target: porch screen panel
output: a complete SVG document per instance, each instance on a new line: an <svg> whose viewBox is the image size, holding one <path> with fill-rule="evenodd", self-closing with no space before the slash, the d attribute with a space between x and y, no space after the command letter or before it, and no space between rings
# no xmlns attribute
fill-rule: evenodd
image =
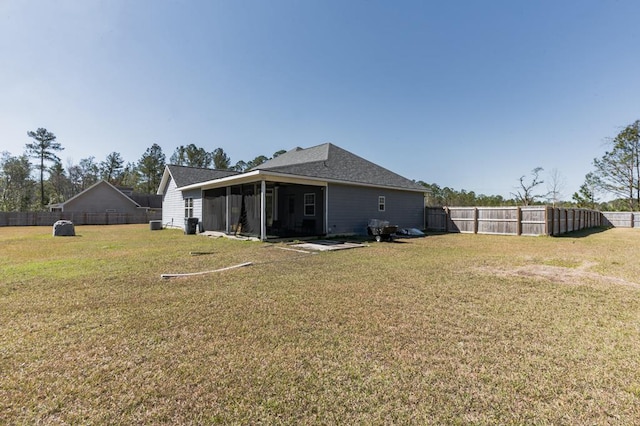
<svg viewBox="0 0 640 426"><path fill-rule="evenodd" d="M260 235L260 198L259 194L256 194L251 191L251 193L246 194L243 196L246 213L246 218L244 224L243 233L254 235Z"/></svg>
<svg viewBox="0 0 640 426"><path fill-rule="evenodd" d="M245 185L239 185L231 187L231 194L229 199L230 205L230 218L231 232L255 236L260 235L260 187L255 184L249 184Z"/></svg>
<svg viewBox="0 0 640 426"><path fill-rule="evenodd" d="M209 197L205 196L202 203L202 218L201 220L204 230L215 230L212 215L214 208L214 199Z"/></svg>
<svg viewBox="0 0 640 426"><path fill-rule="evenodd" d="M210 217L212 224L212 230L219 231L226 231L226 200L224 196L216 196L212 201L212 209Z"/></svg>
<svg viewBox="0 0 640 426"><path fill-rule="evenodd" d="M241 186L235 186L231 188L231 193L229 197L230 209L230 218L231 232L236 233L241 230L242 212L242 190Z"/></svg>
<svg viewBox="0 0 640 426"><path fill-rule="evenodd" d="M226 189L207 190L205 194L203 209L203 225L205 230L222 231L226 231Z"/></svg>

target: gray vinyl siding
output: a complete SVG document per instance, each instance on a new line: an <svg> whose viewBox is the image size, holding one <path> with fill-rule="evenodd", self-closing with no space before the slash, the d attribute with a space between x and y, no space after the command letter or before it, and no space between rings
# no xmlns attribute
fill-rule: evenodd
<svg viewBox="0 0 640 426"><path fill-rule="evenodd" d="M113 211L119 213L135 213L140 211L133 201L129 199L117 190L105 183L100 183L84 193L64 204L64 212L71 212L94 213L103 213L107 211Z"/></svg>
<svg viewBox="0 0 640 426"><path fill-rule="evenodd" d="M337 235L346 234L366 235L368 222L371 219L387 220L392 225L396 225L402 228L424 228L424 197L422 193L416 192L353 186L330 184L328 188L328 234ZM385 212L379 211L378 202L380 196L385 196Z"/></svg>
<svg viewBox="0 0 640 426"><path fill-rule="evenodd" d="M183 218L184 212L184 203L181 192L176 189L176 185L174 179L170 179L163 194L163 204L162 221L165 226L172 227L178 227L184 229L184 222Z"/></svg>
<svg viewBox="0 0 640 426"><path fill-rule="evenodd" d="M199 189L183 192L183 197L185 198L189 197L193 198L193 217L199 218L199 222L202 222L203 218L203 206L202 191L203 190ZM184 201L183 203L183 222L184 220Z"/></svg>
<svg viewBox="0 0 640 426"><path fill-rule="evenodd" d="M199 189L184 192L177 190L174 179L170 179L166 189L163 195L163 206L162 219L164 226L173 227L184 229L185 199L190 197L194 199L193 212L193 216L202 220L202 191Z"/></svg>

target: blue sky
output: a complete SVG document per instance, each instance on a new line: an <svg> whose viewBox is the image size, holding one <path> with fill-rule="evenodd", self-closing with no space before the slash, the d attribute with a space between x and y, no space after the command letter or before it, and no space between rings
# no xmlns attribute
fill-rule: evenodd
<svg viewBox="0 0 640 426"><path fill-rule="evenodd" d="M606 140L640 117L639 1L502 1L252 0L166 1L92 0L58 1L0 0L0 150L20 155L29 139L25 132L46 126L66 149L60 153L64 165L92 155L99 162L114 150L133 163L155 142L161 146L168 159L177 146L193 143L210 151L221 146L234 162L278 151L330 142L409 178L479 193L509 196L521 176L540 166L545 179L554 168L564 177L563 197L569 200L592 168L592 160L606 152Z"/></svg>

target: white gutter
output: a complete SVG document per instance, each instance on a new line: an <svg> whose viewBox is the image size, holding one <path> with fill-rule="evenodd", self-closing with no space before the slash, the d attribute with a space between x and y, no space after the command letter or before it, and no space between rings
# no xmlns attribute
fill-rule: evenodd
<svg viewBox="0 0 640 426"><path fill-rule="evenodd" d="M327 236L328 235L330 234L329 225L329 196L328 191L329 193L329 187L327 186L324 190L324 211L325 209L324 220L325 224L324 225L324 232Z"/></svg>
<svg viewBox="0 0 640 426"><path fill-rule="evenodd" d="M261 183L261 187L260 204L261 208L260 219L260 239L265 242L267 238L266 227L266 181L262 179Z"/></svg>

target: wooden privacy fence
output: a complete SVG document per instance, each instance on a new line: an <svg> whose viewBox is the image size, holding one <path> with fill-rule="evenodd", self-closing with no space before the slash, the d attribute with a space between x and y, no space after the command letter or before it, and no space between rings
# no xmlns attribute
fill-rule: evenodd
<svg viewBox="0 0 640 426"><path fill-rule="evenodd" d="M100 213L54 212L0 212L0 227L5 226L50 226L59 220L70 220L76 225L99 225L122 224L136 224L147 223L152 220L162 220L162 213L158 210L146 212L126 213L108 212Z"/></svg>
<svg viewBox="0 0 640 426"><path fill-rule="evenodd" d="M593 210L572 208L555 208L548 206L530 206L522 207L427 207L425 216L427 230L434 231L489 234L520 235L558 235L577 230L600 226L603 224L601 212Z"/></svg>
<svg viewBox="0 0 640 426"><path fill-rule="evenodd" d="M640 212L602 212L603 218L603 226L619 227L630 228L640 228Z"/></svg>

